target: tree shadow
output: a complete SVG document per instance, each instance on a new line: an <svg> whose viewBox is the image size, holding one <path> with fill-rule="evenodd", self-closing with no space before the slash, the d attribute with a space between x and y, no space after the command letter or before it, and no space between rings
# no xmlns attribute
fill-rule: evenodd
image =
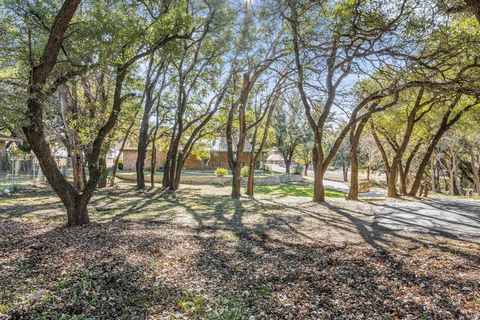
<svg viewBox="0 0 480 320"><path fill-rule="evenodd" d="M479 297L480 285L474 275L480 261L477 252L442 241L380 228L364 203L352 204L340 199L323 205L304 202L291 204L286 199L266 198L242 198L236 201L227 196L187 190L174 194L140 193L129 190L128 197L120 190L99 194L94 205L98 212L92 214L92 220L102 222L70 229L16 221L0 221L0 230L8 235L0 241L0 261L6 266L0 274L0 285L7 290L0 303L15 301L8 313L19 318L35 318L45 313L56 319L65 314L99 318L159 318L180 317L196 319L243 319L252 315L259 319L274 318L283 319L432 318L436 319L475 318L479 311L464 306ZM15 299L23 293L27 298L27 304Z"/></svg>

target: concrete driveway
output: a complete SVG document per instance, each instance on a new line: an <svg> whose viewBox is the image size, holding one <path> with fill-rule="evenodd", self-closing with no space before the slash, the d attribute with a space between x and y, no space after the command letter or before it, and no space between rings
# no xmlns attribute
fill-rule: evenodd
<svg viewBox="0 0 480 320"><path fill-rule="evenodd" d="M480 200L456 199L450 199L444 198L410 202L406 201L390 202L380 203L376 204L374 225L393 230L414 230L432 233L454 236L459 235L480 236Z"/></svg>

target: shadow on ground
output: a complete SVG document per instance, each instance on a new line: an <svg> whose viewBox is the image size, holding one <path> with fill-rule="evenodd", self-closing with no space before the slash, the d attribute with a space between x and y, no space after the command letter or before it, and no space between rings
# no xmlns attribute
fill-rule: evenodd
<svg viewBox="0 0 480 320"><path fill-rule="evenodd" d="M64 219L60 206L45 193L38 194L44 201L37 206L31 203L29 192L9 199L0 212L0 263L0 285L3 289L0 299L0 313L14 319L60 318L64 315L76 315L88 318L133 318L244 319L254 315L258 319L291 319L430 318L443 319L474 318L480 316L479 247L475 240L406 233L374 227L373 205L335 199L324 206L269 197L230 199L224 189L185 189L176 194L157 192L140 192L130 189L121 188L101 191L92 202L90 213L94 222L86 226L68 229L61 226Z"/></svg>

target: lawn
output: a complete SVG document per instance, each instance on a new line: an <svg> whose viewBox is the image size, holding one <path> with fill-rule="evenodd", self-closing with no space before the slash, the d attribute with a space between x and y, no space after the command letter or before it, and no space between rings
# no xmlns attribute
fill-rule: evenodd
<svg viewBox="0 0 480 320"><path fill-rule="evenodd" d="M116 188L108 188L98 192L90 205L91 223L83 227L64 228L65 214L57 198L48 189L32 189L0 200L0 319L366 319L476 319L480 317L480 252L478 239L447 238L425 234L405 233L376 229L371 204L330 197L326 205L313 204L306 198L273 196L269 193L234 201L228 196L230 188L215 186L185 186L176 194L155 191L139 192L130 184L122 184Z"/></svg>
<svg viewBox="0 0 480 320"><path fill-rule="evenodd" d="M270 186L256 186L254 191L259 194L268 194L272 196L283 197L287 196L304 197L313 197L313 186L312 184L297 182L290 182L292 183L281 184ZM346 193L341 191L330 189L326 189L325 192L326 197L333 198L344 198L346 195Z"/></svg>

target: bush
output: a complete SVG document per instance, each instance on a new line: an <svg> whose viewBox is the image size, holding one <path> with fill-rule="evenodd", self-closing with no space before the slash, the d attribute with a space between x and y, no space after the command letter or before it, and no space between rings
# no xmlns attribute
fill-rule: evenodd
<svg viewBox="0 0 480 320"><path fill-rule="evenodd" d="M224 168L217 168L214 173L216 177L222 177L228 174L228 170Z"/></svg>
<svg viewBox="0 0 480 320"><path fill-rule="evenodd" d="M124 164L122 159L121 158L118 162L117 168L120 170L123 170L124 168Z"/></svg>
<svg viewBox="0 0 480 320"><path fill-rule="evenodd" d="M249 166L244 166L241 170L241 176L244 177L248 177L249 170Z"/></svg>
<svg viewBox="0 0 480 320"><path fill-rule="evenodd" d="M295 170L294 174L299 174L299 175L303 174L304 168L304 166L300 164L298 164L295 166Z"/></svg>

